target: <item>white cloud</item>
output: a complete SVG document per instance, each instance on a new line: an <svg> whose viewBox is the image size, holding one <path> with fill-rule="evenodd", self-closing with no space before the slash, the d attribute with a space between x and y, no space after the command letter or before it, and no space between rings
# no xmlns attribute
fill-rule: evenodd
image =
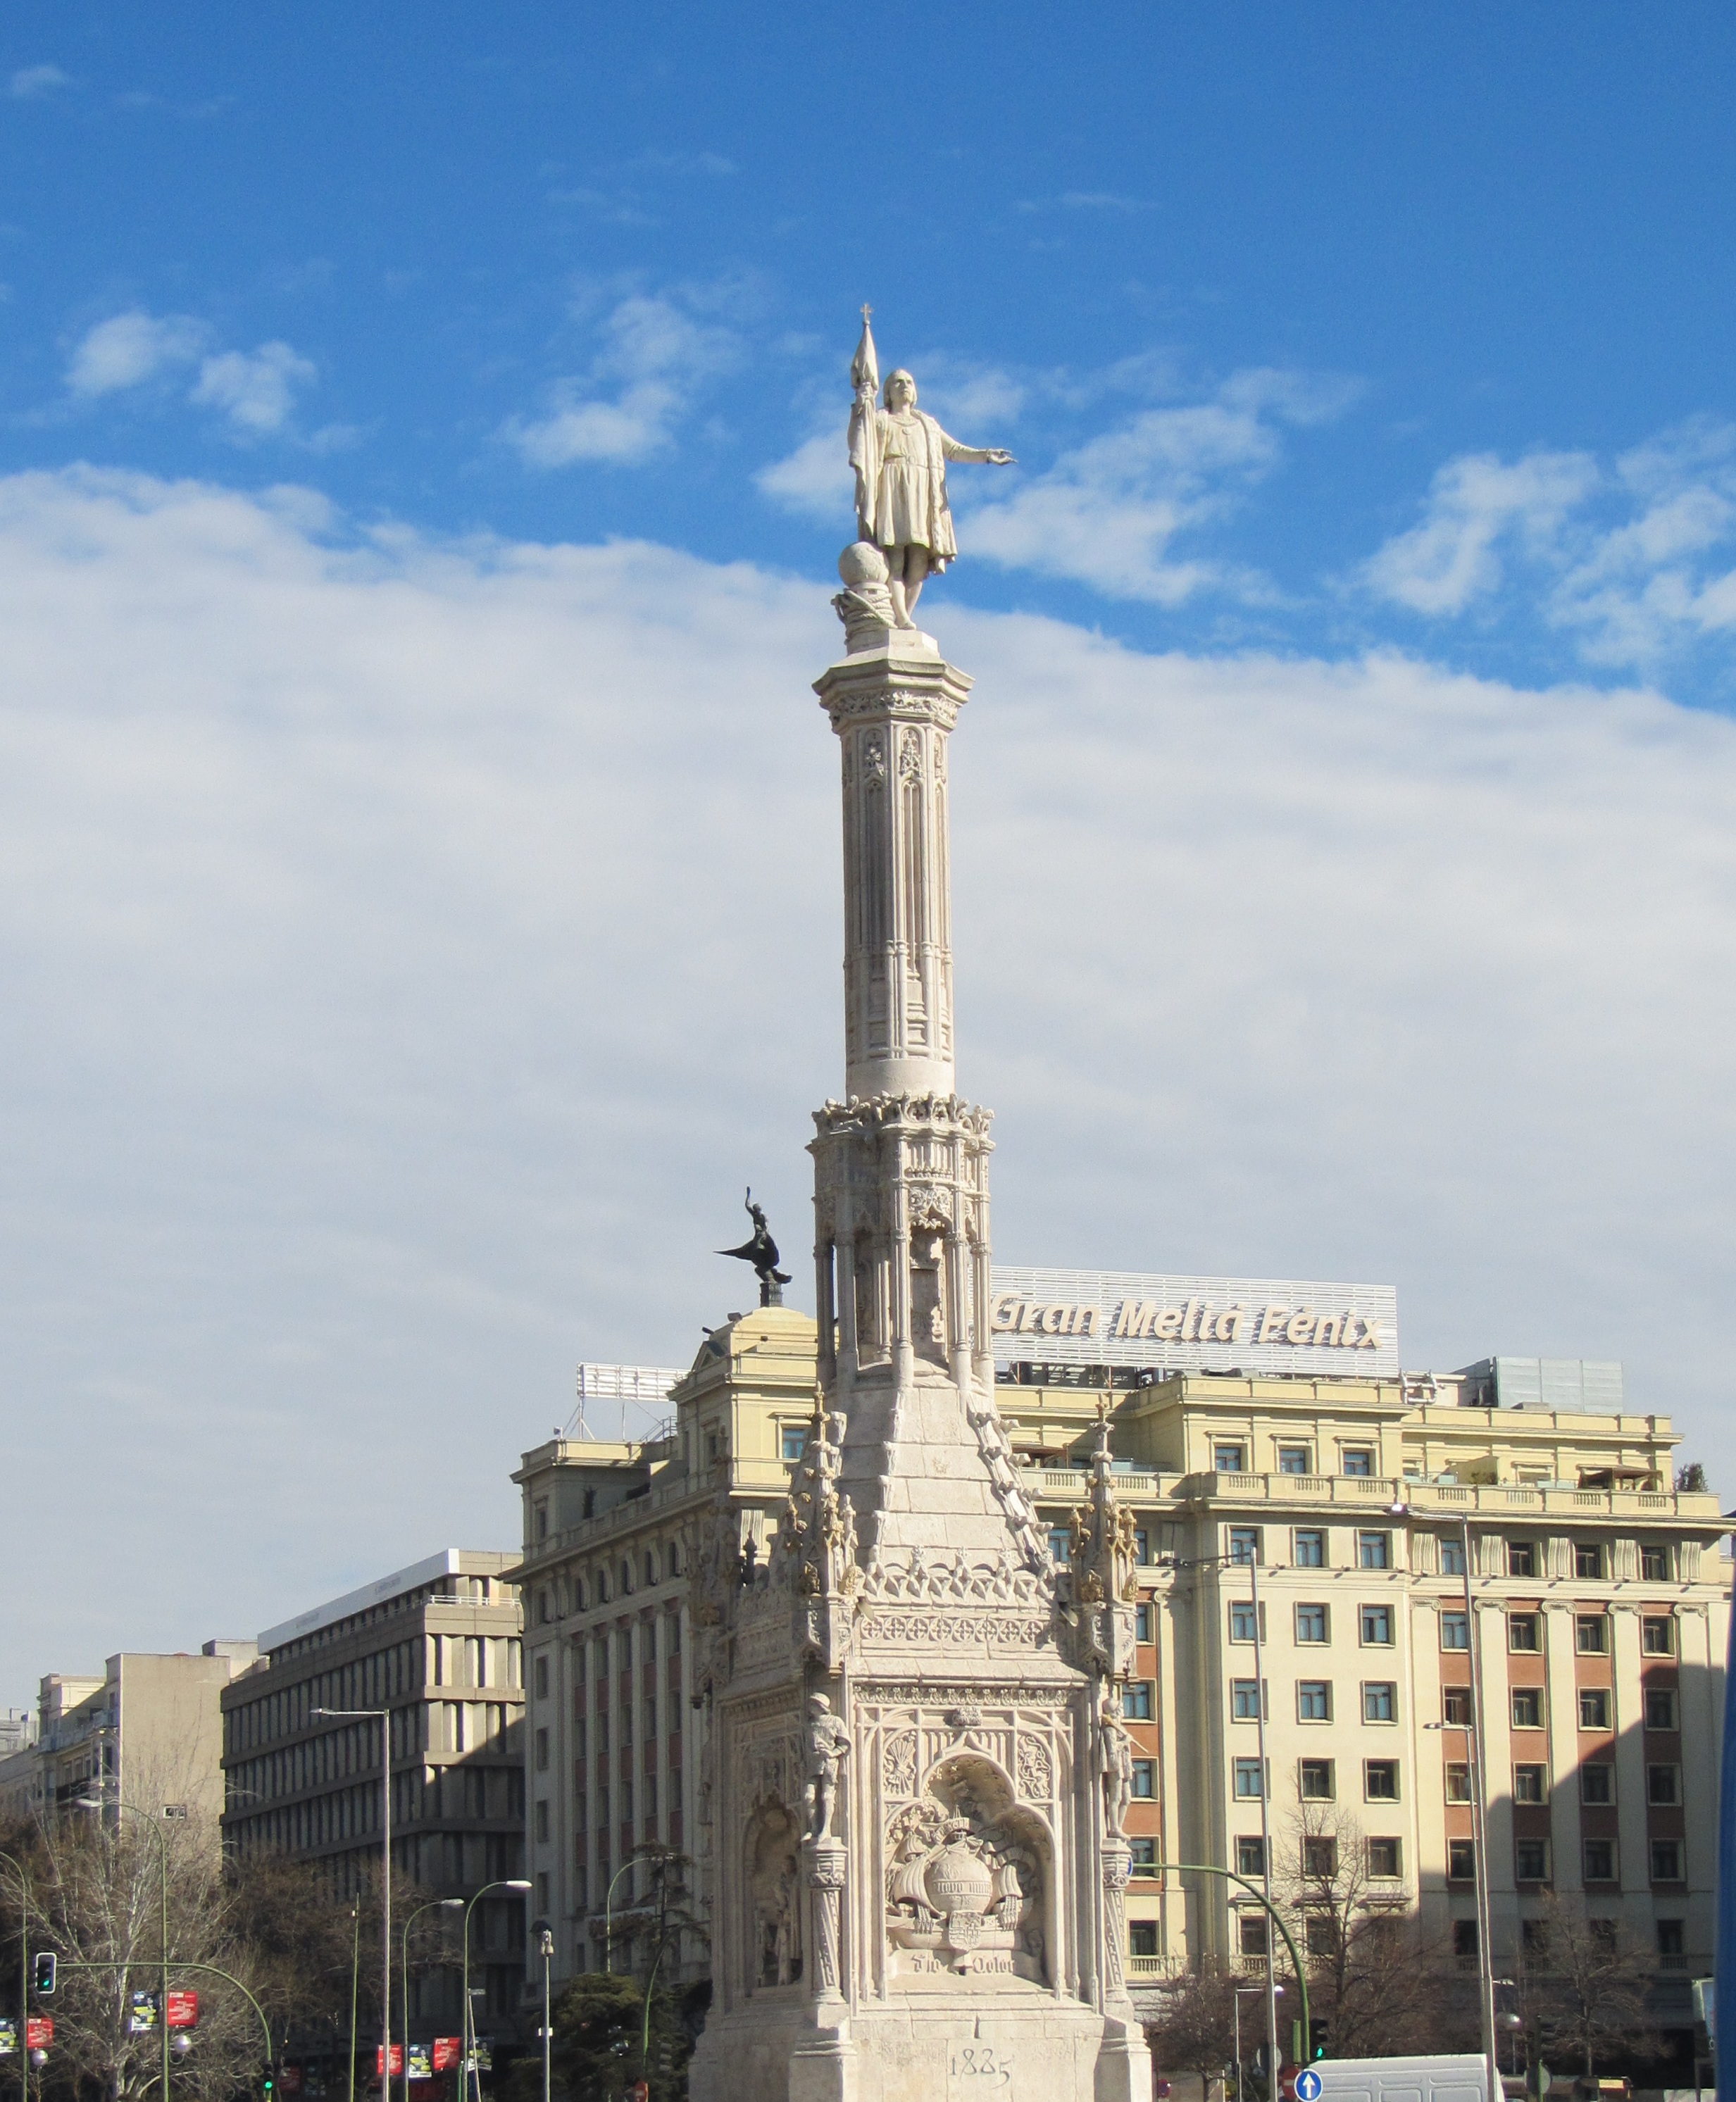
<svg viewBox="0 0 1736 2102"><path fill-rule="evenodd" d="M353 543L320 499L72 472L0 480L0 931L10 992L0 1012L0 1312L20 1416L14 1460L33 1479L78 1479L87 1552L32 1613L0 1625L0 1701L19 1704L49 1663L255 1628L444 1541L510 1543L518 1520L507 1470L567 1412L575 1357L679 1364L740 1290L715 1257L749 1179L788 1247L807 1211L809 1111L840 1085L836 753L807 683L839 646L828 589L642 545L432 544L405 530ZM1455 1365L1492 1349L1625 1358L1635 1406L1673 1410L1725 1489L1736 1480L1723 1377L1736 1172L1727 1048L1736 1034L1736 728L1642 694L1530 693L1387 659L1343 663L1141 656L1059 623L964 613L939 583L924 618L977 682L952 759L961 1084L997 1107L996 1232L1002 1259L1396 1280L1408 1364ZM51 1498L20 1511L19 1565L51 1562L61 1519ZM389 1467L395 1495L384 1535L368 1488ZM164 1554L159 1513L200 1511Z"/></svg>
<svg viewBox="0 0 1736 2102"><path fill-rule="evenodd" d="M1312 424L1341 412L1352 392L1346 383L1262 369L1236 375L1205 402L1151 409L1070 450L1004 497L973 486L954 494L955 508L969 511L971 550L1007 565L1076 579L1108 595L1174 606L1208 588L1229 588L1245 596L1264 596L1270 588L1241 568L1199 557L1172 558L1170 548L1178 534L1228 516L1249 488L1272 471L1283 455L1281 423Z"/></svg>
<svg viewBox="0 0 1736 2102"><path fill-rule="evenodd" d="M535 420L512 419L503 433L531 467L551 468L587 460L632 464L668 446L697 386L734 361L738 345L731 330L696 321L670 298L636 293L616 304L603 324L603 344L586 375L556 383L548 414Z"/></svg>
<svg viewBox="0 0 1736 2102"><path fill-rule="evenodd" d="M67 372L67 387L76 396L91 398L141 385L197 358L206 335L202 323L188 316L155 317L140 309L131 309L95 324L84 335L74 350Z"/></svg>
<svg viewBox="0 0 1736 2102"><path fill-rule="evenodd" d="M282 341L274 340L261 344L253 353L225 352L204 359L191 401L221 410L238 435L252 438L282 432L293 411L296 388L311 384L317 377L317 367Z"/></svg>
<svg viewBox="0 0 1736 2102"><path fill-rule="evenodd" d="M16 100L38 99L72 85L70 77L57 65L44 63L18 69L11 73L8 82L8 92Z"/></svg>
<svg viewBox="0 0 1736 2102"><path fill-rule="evenodd" d="M1419 524L1391 539L1358 572L1358 582L1376 596L1428 616L1453 616L1494 601L1503 588L1528 595L1546 623L1574 632L1585 660L1601 666L1654 669L1674 653L1736 625L1736 425L1703 417L1660 433L1620 456L1606 473L1588 454L1535 452L1508 465L1494 455L1463 455L1437 472Z"/></svg>
<svg viewBox="0 0 1736 2102"><path fill-rule="evenodd" d="M1493 592L1503 579L1498 544L1513 535L1536 551L1554 541L1568 515L1596 489L1599 478L1596 462L1585 454L1538 452L1509 465L1490 454L1463 456L1441 468L1434 478L1421 522L1390 540L1362 567L1361 581L1377 595L1425 614L1460 614L1476 598Z"/></svg>
<svg viewBox="0 0 1736 2102"><path fill-rule="evenodd" d="M841 419L835 428L815 434L786 457L757 471L753 481L762 494L790 510L848 528L854 500L854 475L847 460L845 428Z"/></svg>

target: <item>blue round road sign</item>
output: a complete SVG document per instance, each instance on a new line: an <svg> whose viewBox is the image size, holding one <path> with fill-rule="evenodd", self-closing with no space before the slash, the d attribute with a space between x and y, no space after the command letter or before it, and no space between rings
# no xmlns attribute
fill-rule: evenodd
<svg viewBox="0 0 1736 2102"><path fill-rule="evenodd" d="M1319 2102L1323 2085L1320 2074L1312 2068L1304 2068L1295 2076L1294 2090L1298 2102Z"/></svg>

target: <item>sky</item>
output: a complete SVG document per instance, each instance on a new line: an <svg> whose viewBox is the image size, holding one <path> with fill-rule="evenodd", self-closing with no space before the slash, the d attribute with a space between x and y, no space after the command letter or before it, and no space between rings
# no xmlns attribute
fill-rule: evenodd
<svg viewBox="0 0 1736 2102"><path fill-rule="evenodd" d="M1396 1283L1405 1363L1446 1368L1494 1351L1621 1359L1634 1408L1668 1414L1726 1497L1736 1486L1726 1390L1736 967L1736 20L1718 8L959 8L862 24L789 9L61 5L0 17L0 1355L16 1555L32 1603L0 1626L0 1706L114 1652L250 1633L441 1546L513 1544L517 1456L569 1418L578 1359L681 1364L744 1288L709 1252L736 1241L752 1182L804 1286L809 1112L841 1084L835 756L810 682L840 647L828 592L851 516L841 432L859 305L950 432L1018 460L952 472L962 558L923 598L922 622L976 681L952 764L961 1086L997 1110L996 1246L1006 1262Z"/></svg>

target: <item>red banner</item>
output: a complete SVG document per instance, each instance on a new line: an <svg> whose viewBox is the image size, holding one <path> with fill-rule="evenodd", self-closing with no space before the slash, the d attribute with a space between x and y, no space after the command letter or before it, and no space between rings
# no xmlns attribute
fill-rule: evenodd
<svg viewBox="0 0 1736 2102"><path fill-rule="evenodd" d="M52 2016L27 2016L26 2020L26 2050L47 2050L52 2044L54 2024Z"/></svg>
<svg viewBox="0 0 1736 2102"><path fill-rule="evenodd" d="M402 2045L394 2043L390 2047L390 2077L395 2079L401 2077L403 2070L403 2050ZM376 2047L376 2078L381 2076L384 2055L384 2047Z"/></svg>
<svg viewBox="0 0 1736 2102"><path fill-rule="evenodd" d="M459 2063L462 2052L461 2038L455 2037L436 2037L433 2042L432 2066L434 2072L438 2073L447 2070Z"/></svg>
<svg viewBox="0 0 1736 2102"><path fill-rule="evenodd" d="M166 1996L166 2026L171 2029L192 2028L197 2025L198 2019L198 1997L196 1990L171 1989Z"/></svg>

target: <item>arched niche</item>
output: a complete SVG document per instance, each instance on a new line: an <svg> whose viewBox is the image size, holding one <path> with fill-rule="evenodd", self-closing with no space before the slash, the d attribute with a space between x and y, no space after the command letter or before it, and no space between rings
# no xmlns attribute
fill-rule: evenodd
<svg viewBox="0 0 1736 2102"><path fill-rule="evenodd" d="M930 1769L916 1799L894 1811L886 1831L887 1976L895 1989L1006 1986L1018 1981L1041 1987L1053 1983L1054 1953L1054 1852L1051 1834L1041 1816L1017 1802L1012 1781L996 1762L979 1751L949 1753Z"/></svg>
<svg viewBox="0 0 1736 2102"><path fill-rule="evenodd" d="M747 1994L794 1984L801 1980L804 1956L798 1863L801 1829L797 1816L775 1796L760 1803L748 1823L744 1841L743 1988Z"/></svg>

